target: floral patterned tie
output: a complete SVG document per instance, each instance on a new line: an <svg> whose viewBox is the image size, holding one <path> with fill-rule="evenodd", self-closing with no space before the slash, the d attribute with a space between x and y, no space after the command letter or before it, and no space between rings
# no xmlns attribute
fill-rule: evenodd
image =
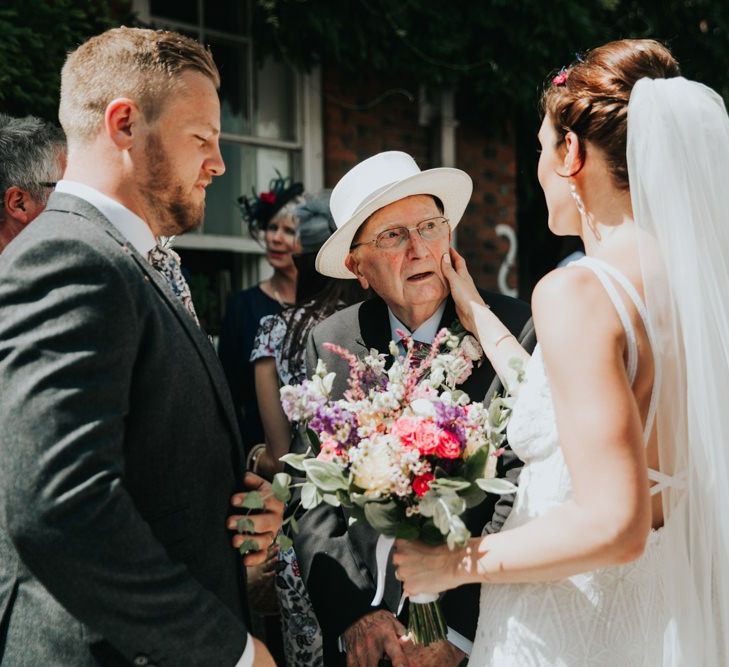
<svg viewBox="0 0 729 667"><path fill-rule="evenodd" d="M160 245L158 245L148 252L148 259L150 263L163 277L172 291L199 326L199 322L194 307L189 287L181 271L181 264L179 255L170 248Z"/></svg>

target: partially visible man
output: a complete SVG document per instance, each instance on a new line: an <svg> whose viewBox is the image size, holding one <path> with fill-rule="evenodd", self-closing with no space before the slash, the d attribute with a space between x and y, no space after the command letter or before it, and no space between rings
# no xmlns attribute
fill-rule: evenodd
<svg viewBox="0 0 729 667"><path fill-rule="evenodd" d="M16 118L0 112L0 192L2 196L2 206L0 210L0 254L11 240L44 210L50 193L60 178L65 167L66 155L65 139L61 130L52 124L32 116Z"/></svg>
<svg viewBox="0 0 729 667"><path fill-rule="evenodd" d="M254 475L244 475L244 459L235 411L221 366L206 335L197 324L189 291L176 258L158 239L194 229L203 222L206 186L225 170L218 142L220 133L219 74L209 51L193 40L173 32L119 28L91 38L68 56L61 75L60 119L68 141L68 166L45 211L0 255L0 538L0 630L0 663L11 665L122 666L273 665L268 649L247 634L244 565L262 562L281 524L282 504L269 497L247 526L258 549L243 559L229 547L228 515L243 502L243 485L270 492L268 485Z"/></svg>
<svg viewBox="0 0 729 667"><path fill-rule="evenodd" d="M376 297L336 313L313 329L308 345L307 364L311 373L320 357L336 375L332 395L338 399L347 388L348 363L324 347L325 342L335 342L362 357L372 348L387 353L390 340L399 341L397 330L409 331L415 341L430 344L439 329L457 322L455 307L440 262L449 251L452 231L462 216L472 192L471 178L462 171L445 167L421 172L411 156L392 150L372 157L354 167L339 182L331 195L331 210L338 228L317 256L317 269L328 276L358 279L363 287L374 290ZM351 667L375 667L384 655L396 665L409 663L411 667L457 666L468 653L477 622L479 586L462 587L443 595L442 604L450 639L421 649L399 639L405 629L395 616L402 589L388 566L383 605L371 607L375 591L375 551L378 534L361 521L350 526L347 510L324 504L303 514L295 544L303 576L324 635L325 665L347 664ZM514 335L526 336L531 330L528 304L500 294L482 292L485 301ZM511 496L497 502L493 495L463 517L472 534L499 530L510 510ZM460 387L474 400L483 400L494 380L493 369L486 359ZM509 450L500 458L499 473L516 481L521 463Z"/></svg>

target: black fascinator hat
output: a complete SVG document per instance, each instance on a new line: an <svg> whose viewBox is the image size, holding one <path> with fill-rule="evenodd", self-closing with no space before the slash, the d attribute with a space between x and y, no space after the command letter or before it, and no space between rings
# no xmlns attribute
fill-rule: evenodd
<svg viewBox="0 0 729 667"><path fill-rule="evenodd" d="M248 226L249 232L254 238L261 231L265 230L268 223L284 206L302 194L304 189L302 183L294 182L289 178L283 178L277 170L277 177L269 181L269 190L257 194L253 188L251 197L241 195L238 200L241 213Z"/></svg>

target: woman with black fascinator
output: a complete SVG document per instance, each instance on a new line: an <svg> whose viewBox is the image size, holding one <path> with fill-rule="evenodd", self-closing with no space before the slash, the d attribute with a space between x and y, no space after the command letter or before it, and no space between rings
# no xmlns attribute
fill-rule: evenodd
<svg viewBox="0 0 729 667"><path fill-rule="evenodd" d="M264 434L259 415L254 384L253 367L249 360L260 321L265 316L279 313L295 301L297 274L292 255L298 251L298 222L293 212L302 201L303 185L284 178L279 175L269 183L269 191L239 198L240 208L252 237L264 244L267 260L273 269L273 275L257 285L233 295L228 302L219 340L219 356L225 372L236 408L246 453L255 445L263 442Z"/></svg>

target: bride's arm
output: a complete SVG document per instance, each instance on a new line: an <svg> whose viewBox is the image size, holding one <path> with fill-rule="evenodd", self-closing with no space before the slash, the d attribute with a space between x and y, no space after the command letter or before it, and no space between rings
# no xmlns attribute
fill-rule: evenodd
<svg viewBox="0 0 729 667"><path fill-rule="evenodd" d="M464 259L452 248L449 254L444 254L442 261L442 272L449 284L459 319L465 328L477 337L486 355L505 387L511 390L515 389L517 372L509 363L514 359L518 359L525 363L529 359L529 355L507 328L485 304L468 272Z"/></svg>
<svg viewBox="0 0 729 667"><path fill-rule="evenodd" d="M468 549L451 552L445 547L427 547L419 543L398 541L394 562L409 594L438 591L472 582L537 582L561 579L588 570L633 560L641 554L652 522L641 421L624 368L624 333L614 308L597 280L584 269L570 268L551 273L538 285L533 298L534 317L552 395L561 447L572 481L573 491L571 500L517 528L471 540Z"/></svg>

